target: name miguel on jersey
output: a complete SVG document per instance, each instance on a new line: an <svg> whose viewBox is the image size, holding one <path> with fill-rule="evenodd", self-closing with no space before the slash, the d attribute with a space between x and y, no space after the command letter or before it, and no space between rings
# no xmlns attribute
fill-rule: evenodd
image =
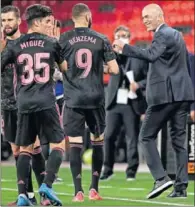
<svg viewBox="0 0 195 207"><path fill-rule="evenodd" d="M25 42L21 44L20 45L21 49L24 49L28 47L38 47L36 46L40 47L43 47L44 49L44 43L46 43L42 40L31 40L26 42Z"/></svg>

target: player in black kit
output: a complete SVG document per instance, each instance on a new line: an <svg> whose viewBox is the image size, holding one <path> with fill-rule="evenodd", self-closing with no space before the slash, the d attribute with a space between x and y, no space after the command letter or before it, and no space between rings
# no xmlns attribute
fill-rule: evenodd
<svg viewBox="0 0 195 207"><path fill-rule="evenodd" d="M81 155L81 151L83 144L82 135L83 137L86 122L91 132L91 140L93 148L92 163L92 182L90 187L89 198L91 200L102 200L98 192L98 184L102 166L103 158L103 136L105 125L104 93L103 76L103 61L108 64L110 72L114 73L118 73L118 67L112 47L108 40L105 36L90 29L92 21L91 12L87 5L79 3L74 6L72 10L72 15L75 26L73 30L66 32L61 35L60 42L62 49L64 58L68 64L68 69L66 73L64 73L64 95L65 99L64 122L64 129L66 134L69 138L70 148L70 164L73 180L75 187L75 196L72 201L79 202L84 201L83 189L81 183L81 170L82 166Z"/></svg>
<svg viewBox="0 0 195 207"><path fill-rule="evenodd" d="M32 204L27 196L26 187L26 180L28 180L29 169L32 151L36 136L40 134L40 129L43 130L46 138L51 145L52 151L48 159L46 170L46 174L43 183L39 189L39 193L43 196L45 196L55 205L62 205L61 201L57 198L52 189L52 184L55 179L55 175L58 171L61 164L65 146L64 145L64 133L60 125L59 115L55 106L55 96L53 90L53 75L55 62L59 64L59 67L64 71L67 67L66 61L63 61L60 55L61 49L57 40L46 35L49 30L53 29L53 16L52 11L49 7L37 4L35 4L26 9L25 17L28 25L28 33L21 38L19 42L12 47L6 48L2 54L2 68L3 72L7 63L14 62L16 66L16 70L18 78L18 89L17 98L18 112L17 133L15 142L20 148L20 152L17 164L18 187L19 193L17 205L20 206L27 206Z"/></svg>
<svg viewBox="0 0 195 207"><path fill-rule="evenodd" d="M17 84L15 67L12 61L6 67L4 71L1 75L2 86L1 89L1 100L2 116L4 124L4 137L11 145L12 151L16 161L16 164L19 154L20 147L15 144L17 125L17 115L16 92L16 84ZM5 36L6 47L12 47L25 35L21 35L19 28L20 22L21 24L20 12L18 8L14 6L7 6L1 9L2 29ZM37 139L34 147L32 159L32 167L37 179L39 185L41 185L44 177L42 173L45 171L45 162L42 154L39 140ZM32 180L31 175L31 166L29 176L27 188L29 198L34 205L37 203L35 197L33 190ZM8 204L8 206L16 205L16 201L12 203Z"/></svg>

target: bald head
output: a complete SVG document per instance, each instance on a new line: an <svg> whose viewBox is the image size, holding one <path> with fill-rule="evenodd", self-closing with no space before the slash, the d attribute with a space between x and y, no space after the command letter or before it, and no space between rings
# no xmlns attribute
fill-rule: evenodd
<svg viewBox="0 0 195 207"><path fill-rule="evenodd" d="M159 5L157 4L150 4L146 6L145 6L143 10L144 12L144 10L147 11L155 13L157 15L162 15L163 17L163 11Z"/></svg>
<svg viewBox="0 0 195 207"><path fill-rule="evenodd" d="M142 16L143 22L145 25L147 29L147 31L155 31L159 25L163 24L164 22L164 15L163 11L159 5L155 4L150 4L146 6L145 6L143 10L142 11Z"/></svg>

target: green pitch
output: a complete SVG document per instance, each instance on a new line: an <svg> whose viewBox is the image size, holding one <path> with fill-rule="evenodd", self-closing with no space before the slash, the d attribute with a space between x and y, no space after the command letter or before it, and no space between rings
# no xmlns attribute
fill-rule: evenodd
<svg viewBox="0 0 195 207"><path fill-rule="evenodd" d="M194 206L194 183L195 182L191 181L188 189L188 199L171 199L165 198L171 190L162 194L159 198L148 200L145 198L148 192L152 189L153 185L153 180L150 174L146 173L138 173L136 181L127 182L125 179L125 173L117 172L111 180L107 181L100 181L100 194L104 199L101 201L97 201L93 202L88 200L88 190L90 183L90 179L91 175L89 170L83 170L83 185L85 192L86 197L84 203L73 203L71 202L73 195L73 188L71 175L69 169L61 168L59 175L64 181L61 183L54 184L54 189L62 201L64 206ZM15 167L2 167L1 172L1 201L0 206L6 206L8 202L16 200L17 196L16 176L16 172ZM34 187L37 192L37 185L34 177L33 176ZM39 197L36 193L36 197L39 198Z"/></svg>

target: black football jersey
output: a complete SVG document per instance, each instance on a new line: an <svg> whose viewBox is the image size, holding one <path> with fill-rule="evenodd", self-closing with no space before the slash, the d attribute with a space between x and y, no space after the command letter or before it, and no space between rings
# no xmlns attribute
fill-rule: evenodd
<svg viewBox="0 0 195 207"><path fill-rule="evenodd" d="M116 58L111 45L108 39L103 35L92 30L88 28L76 28L72 30L64 33L60 36L60 43L62 50L62 54L64 58L68 64L68 70L64 74L64 94L65 102L68 107L79 108L98 108L104 104L104 94L103 71L103 63L110 61Z"/></svg>
<svg viewBox="0 0 195 207"><path fill-rule="evenodd" d="M3 71L1 74L1 108L4 110L15 110L17 109L16 100L16 92L17 80L15 66L13 62L9 62L5 67L4 73ZM20 41L20 40L23 36L22 34L20 37L15 40L7 40L7 44L6 47L14 47L15 44Z"/></svg>
<svg viewBox="0 0 195 207"><path fill-rule="evenodd" d="M4 68L10 61L15 63L18 80L18 84L17 91L18 89L17 97L17 101L18 109L20 113L29 113L43 110L51 108L55 103L54 87L53 78L53 74L55 70L55 62L59 64L63 63L63 59L61 56L61 50L60 46L58 42L55 38L51 38L45 35L37 33L31 33L23 36L17 44L13 47L6 48L3 52L1 57L2 65L2 69L4 72Z"/></svg>

